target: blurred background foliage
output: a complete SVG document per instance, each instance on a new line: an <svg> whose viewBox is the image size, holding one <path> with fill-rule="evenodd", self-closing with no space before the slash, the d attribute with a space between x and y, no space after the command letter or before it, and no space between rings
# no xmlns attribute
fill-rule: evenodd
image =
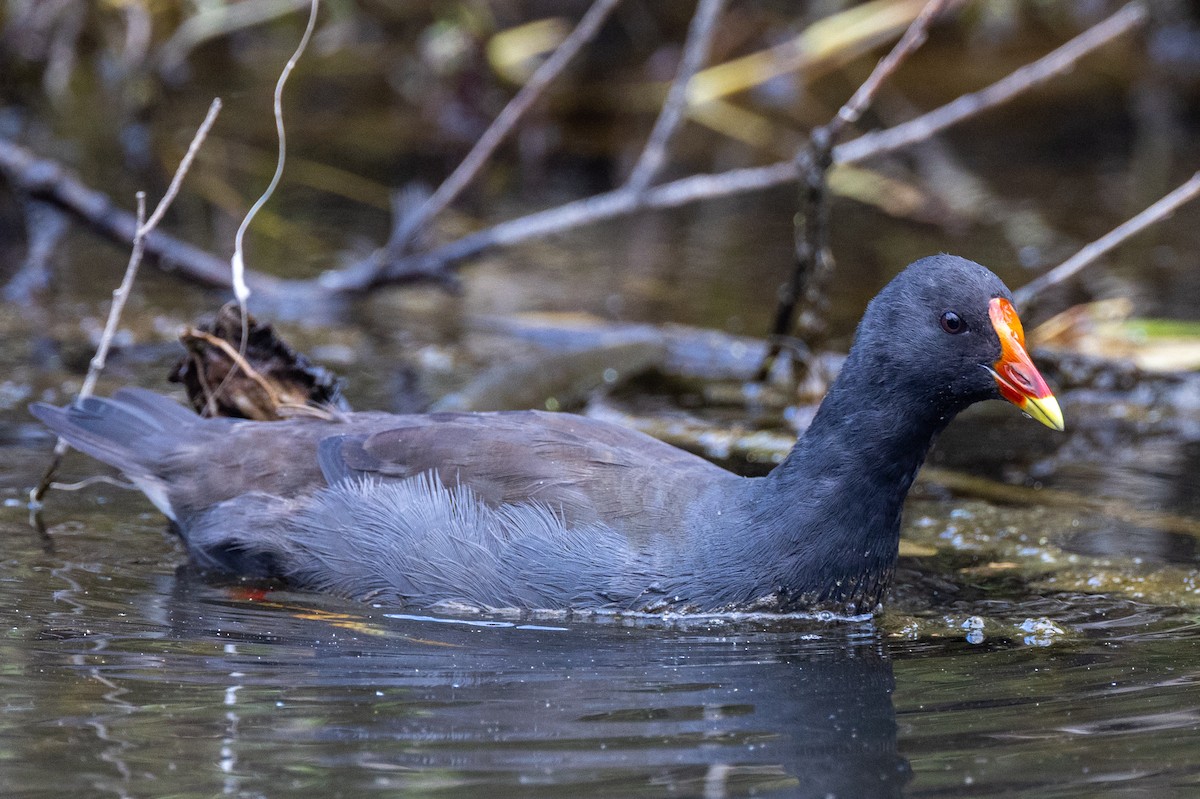
<svg viewBox="0 0 1200 799"><path fill-rule="evenodd" d="M993 265L1015 286L1166 192L1195 167L1200 77L1200 26L1192 3L1154 0L1148 29L1103 48L1071 73L939 138L940 154L913 150L859 167L835 169L834 251L864 288L834 288L846 298L865 296L902 263L933 250L951 249ZM165 227L214 252L228 254L234 228L274 168L275 132L269 111L274 79L301 34L308 0L100 0L6 0L0 20L0 134L63 163L122 203L138 188L159 196L212 95L224 98L225 110ZM285 98L290 154L283 187L253 230L252 266L288 277L311 277L386 239L392 194L408 185L436 186L589 5L583 2L403 2L324 0L315 41L295 72ZM811 127L827 121L923 5L921 0L773 2L731 2L721 20L708 67L693 81L690 121L675 141L664 179L776 161L794 155ZM638 156L676 68L694 4L627 0L520 126L469 192L434 227L443 241L488 223L620 185ZM888 85L860 128L887 126L988 84L1110 14L1121 4L1104 0L993 0L962 5ZM664 302L661 275L627 275L621 301L580 274L580 306L609 315L676 319L761 334L789 258L792 199L783 191L771 194L767 218L760 199L691 212L687 225L714 215L738 217L729 227L754 229L742 248L770 263L735 288L719 277ZM1153 235L1127 247L1122 265L1070 288L1050 310L1097 296L1123 295L1154 315L1192 319L1200 282L1180 265L1187 239L1161 248ZM12 196L1 198L0 256L18 263L24 244L21 213ZM585 248L612 242L611 226L573 240ZM860 310L853 302L834 305L844 333ZM642 249L663 252L680 244L642 234ZM497 309L567 305L542 299L499 303ZM715 248L693 236L682 252ZM608 258L631 260L628 243ZM740 311L721 306L731 290Z"/></svg>

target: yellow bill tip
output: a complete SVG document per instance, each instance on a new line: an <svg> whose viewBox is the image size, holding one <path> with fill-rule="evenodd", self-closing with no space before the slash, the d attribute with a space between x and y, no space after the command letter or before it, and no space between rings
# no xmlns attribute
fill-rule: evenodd
<svg viewBox="0 0 1200 799"><path fill-rule="evenodd" d="M1065 430L1065 421L1059 403L1052 393L1042 397L1025 397L1019 406L1024 412L1037 421L1050 428L1061 432Z"/></svg>

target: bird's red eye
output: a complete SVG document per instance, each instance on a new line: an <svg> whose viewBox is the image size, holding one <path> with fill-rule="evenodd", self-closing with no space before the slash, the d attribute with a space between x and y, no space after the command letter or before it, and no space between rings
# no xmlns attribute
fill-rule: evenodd
<svg viewBox="0 0 1200 799"><path fill-rule="evenodd" d="M964 332L967 328L966 324L959 315L951 311L944 312L940 319L940 325L945 332L951 334L958 334Z"/></svg>

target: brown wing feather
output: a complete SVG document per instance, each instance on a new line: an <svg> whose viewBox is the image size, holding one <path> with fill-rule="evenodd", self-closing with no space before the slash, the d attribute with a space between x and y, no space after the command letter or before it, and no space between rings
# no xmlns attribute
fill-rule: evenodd
<svg viewBox="0 0 1200 799"><path fill-rule="evenodd" d="M349 467L386 478L401 478L429 471L437 472L445 484L467 484L489 504L537 501L559 512L567 523L603 522L631 535L656 532L670 535L680 528L690 504L706 494L705 485L741 479L698 457L636 431L579 416L529 411L492 414L440 414L396 419L400 423L374 433L361 442L349 441L342 447Z"/></svg>
<svg viewBox="0 0 1200 799"><path fill-rule="evenodd" d="M370 413L351 414L340 422L309 420L228 423L212 427L173 454L164 470L174 506L186 515L251 490L286 497L307 493L338 477L357 474L385 480L402 479L426 472L436 472L445 484L467 484L488 504L537 501L557 511L567 523L603 522L639 541L656 532L675 539L689 525L688 513L718 485L742 479L694 455L636 431L574 415L525 411L481 414L437 414L402 416Z"/></svg>

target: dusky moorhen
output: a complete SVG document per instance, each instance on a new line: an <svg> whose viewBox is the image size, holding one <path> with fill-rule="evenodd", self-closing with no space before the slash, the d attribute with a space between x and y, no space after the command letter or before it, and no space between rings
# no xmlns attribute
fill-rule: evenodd
<svg viewBox="0 0 1200 799"><path fill-rule="evenodd" d="M1022 328L1004 283L982 265L941 254L917 261L892 280L867 307L848 357L809 427L784 461L765 477L744 478L639 432L575 415L534 411L411 415L353 413L338 421L303 419L263 422L200 418L166 397L135 388L61 408L35 403L30 411L74 447L122 470L178 527L194 562L204 568L252 577L279 578L296 587L419 607L466 605L485 608L718 611L740 609L782 611L829 607L848 612L868 612L878 605L894 570L903 500L934 438L960 410L980 400L1005 398L1050 428L1064 429L1059 405L1024 349Z"/></svg>

